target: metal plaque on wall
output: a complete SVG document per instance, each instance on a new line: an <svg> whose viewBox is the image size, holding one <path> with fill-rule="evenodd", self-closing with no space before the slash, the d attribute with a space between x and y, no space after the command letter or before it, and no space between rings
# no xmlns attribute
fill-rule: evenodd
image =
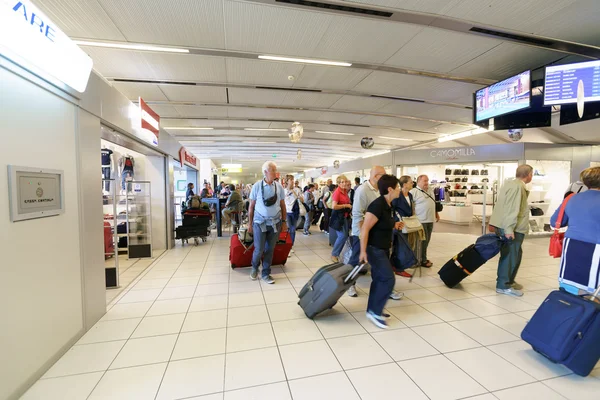
<svg viewBox="0 0 600 400"><path fill-rule="evenodd" d="M55 216L64 213L64 171L38 168L25 167L10 165L8 167L8 178L11 222L14 222L44 217Z"/></svg>

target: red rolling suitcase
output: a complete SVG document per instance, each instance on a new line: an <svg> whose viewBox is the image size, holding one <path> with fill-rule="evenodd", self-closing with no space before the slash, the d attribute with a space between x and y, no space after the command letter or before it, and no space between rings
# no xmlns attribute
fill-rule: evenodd
<svg viewBox="0 0 600 400"><path fill-rule="evenodd" d="M232 235L230 243L230 252L229 259L232 268L237 268L248 267L252 265L252 258L254 247L252 243L244 245L240 242L239 235ZM276 244L273 255L272 266L281 265L285 264L292 247L291 236L286 232L280 234L279 238Z"/></svg>

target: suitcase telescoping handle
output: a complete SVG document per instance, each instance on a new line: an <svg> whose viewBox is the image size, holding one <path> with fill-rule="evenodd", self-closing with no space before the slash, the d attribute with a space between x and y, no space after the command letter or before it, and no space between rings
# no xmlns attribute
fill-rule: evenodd
<svg viewBox="0 0 600 400"><path fill-rule="evenodd" d="M358 274L366 264L364 263L362 264L360 264L354 267L350 274L348 275L344 281L344 283L347 283L356 277Z"/></svg>

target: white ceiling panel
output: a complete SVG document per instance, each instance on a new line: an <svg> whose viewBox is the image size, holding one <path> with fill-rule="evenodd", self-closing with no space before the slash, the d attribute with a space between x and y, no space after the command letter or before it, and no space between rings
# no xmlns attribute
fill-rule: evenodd
<svg viewBox="0 0 600 400"><path fill-rule="evenodd" d="M461 141L469 144L469 146L491 145L494 144L505 144L506 142L501 140L497 138L492 135L484 133L485 134L481 134L472 136L466 138L460 139Z"/></svg>
<svg viewBox="0 0 600 400"><path fill-rule="evenodd" d="M260 119L277 119L293 121L300 120L298 121L307 120L316 120L321 114L322 112L301 110L286 110L272 109L256 108L234 107L229 107L229 117Z"/></svg>
<svg viewBox="0 0 600 400"><path fill-rule="evenodd" d="M402 10L406 10L424 13L439 14L443 15L447 11L462 0L429 0L425 1L421 0L345 0L348 2L355 3L358 5L368 5L386 8L393 8Z"/></svg>
<svg viewBox="0 0 600 400"><path fill-rule="evenodd" d="M151 105L151 108L162 118L175 117L179 117L180 115L176 109L174 107L166 105ZM161 122L161 126L166 126L162 120Z"/></svg>
<svg viewBox="0 0 600 400"><path fill-rule="evenodd" d="M354 69L339 67L306 65L298 78L296 74L297 79L293 82L294 87L309 88L317 88L341 90L348 90L354 87L372 72L368 70Z"/></svg>
<svg viewBox="0 0 600 400"><path fill-rule="evenodd" d="M398 118L388 117L369 116L365 116L357 122L362 125L379 126L387 126L410 130L426 131L430 131L438 123L433 122L414 120Z"/></svg>
<svg viewBox="0 0 600 400"><path fill-rule="evenodd" d="M100 48L94 47L87 47L83 46L82 48L93 60L95 70L104 77L116 77L121 78L144 79L152 78L151 75L150 67L144 57L144 53L125 50ZM119 63L114 61L119 59Z"/></svg>
<svg viewBox="0 0 600 400"><path fill-rule="evenodd" d="M128 41L146 43L164 44L178 46L221 48L225 47L223 19L223 7L222 0L179 0L175 1L151 0L98 0L102 6Z"/></svg>
<svg viewBox="0 0 600 400"><path fill-rule="evenodd" d="M379 71L375 71L353 89L354 90L367 93L395 96L429 100L448 101L459 96L470 94L483 86L453 81L417 76L392 73Z"/></svg>
<svg viewBox="0 0 600 400"><path fill-rule="evenodd" d="M319 42L318 46L311 55L316 58L357 62L375 63L379 64L383 63L399 49L414 37L424 27L416 25L360 18L336 16L331 22L325 34Z"/></svg>
<svg viewBox="0 0 600 400"><path fill-rule="evenodd" d="M360 120L364 116L361 114L344 113L336 112L323 112L317 120L321 121L325 121L335 123L349 124L353 124Z"/></svg>
<svg viewBox="0 0 600 400"><path fill-rule="evenodd" d="M418 114L423 113L427 111L436 107L436 106L431 104L408 101L391 100L390 103L376 110L377 112L382 113L386 113L399 115L414 116Z"/></svg>
<svg viewBox="0 0 600 400"><path fill-rule="evenodd" d="M392 102L392 100L348 95L340 98L336 103L331 106L332 109L346 110L371 112L376 110Z"/></svg>
<svg viewBox="0 0 600 400"><path fill-rule="evenodd" d="M498 40L467 34L460 33L434 28L425 28L388 60L384 64L429 71L447 73L500 44Z"/></svg>
<svg viewBox="0 0 600 400"><path fill-rule="evenodd" d="M163 124L164 126L175 127L179 126L190 127L229 127L228 121L224 119L222 120L209 120L195 119L191 120L181 119L175 120L168 120ZM188 131L184 130L177 130L173 133L178 136L185 136L202 134L208 132L214 132L212 131L196 131L192 130Z"/></svg>
<svg viewBox="0 0 600 400"><path fill-rule="evenodd" d="M138 101L138 98L141 97L146 101L167 101L168 99L160 89L158 85L142 83L122 82L111 82L112 85L129 99L133 101Z"/></svg>
<svg viewBox="0 0 600 400"><path fill-rule="evenodd" d="M63 32L71 37L124 41L126 39L115 25L108 15L96 0L36 0L35 3L52 21L58 25Z"/></svg>
<svg viewBox="0 0 600 400"><path fill-rule="evenodd" d="M227 83L240 83L252 85L279 86L291 87L295 82L288 79L288 75L297 77L303 69L303 65L292 63L276 62L260 60L230 58L226 58Z"/></svg>
<svg viewBox="0 0 600 400"><path fill-rule="evenodd" d="M445 15L459 19L473 22L478 25L485 24L510 29L520 30L524 32L530 31L532 26L536 26L544 19L558 12L575 4L578 0L530 0L526 1L520 0L462 0L453 7L448 10Z"/></svg>
<svg viewBox="0 0 600 400"><path fill-rule="evenodd" d="M225 0L224 8L225 12L225 26L226 48L230 50L237 50L275 55L310 56L318 45L333 17L329 14L297 10L289 8L271 6L259 4Z"/></svg>
<svg viewBox="0 0 600 400"><path fill-rule="evenodd" d="M254 89L238 88L232 87L234 88L229 88L229 99L231 103L236 104L269 105L281 105L286 96L286 92L281 90Z"/></svg>
<svg viewBox="0 0 600 400"><path fill-rule="evenodd" d="M227 117L227 107L209 106L192 106L182 105L180 106L175 106L176 110L180 113L181 116L193 118L196 117L200 118L205 117Z"/></svg>
<svg viewBox="0 0 600 400"><path fill-rule="evenodd" d="M288 91L282 105L296 107L329 108L339 100L343 95L331 94L317 93L294 91Z"/></svg>
<svg viewBox="0 0 600 400"><path fill-rule="evenodd" d="M415 115L419 117L444 121L455 122L472 123L473 115L472 116L473 111L468 109L462 109L451 107L437 106L425 112Z"/></svg>
<svg viewBox="0 0 600 400"><path fill-rule="evenodd" d="M439 134L451 134L458 133L474 129L472 128L471 128L463 126L450 124L441 124L434 127L433 127L432 131Z"/></svg>
<svg viewBox="0 0 600 400"><path fill-rule="evenodd" d="M227 102L226 88L220 87L202 86L180 85L159 85L160 88L168 98L170 101L191 102L223 103Z"/></svg>
<svg viewBox="0 0 600 400"><path fill-rule="evenodd" d="M578 0L575 7L567 7L550 16L534 26L529 27L527 30L539 35L598 46L600 42L600 8L597 0Z"/></svg>
<svg viewBox="0 0 600 400"><path fill-rule="evenodd" d="M268 121L242 121L233 120L229 121L229 126L233 128L268 128L270 124Z"/></svg>

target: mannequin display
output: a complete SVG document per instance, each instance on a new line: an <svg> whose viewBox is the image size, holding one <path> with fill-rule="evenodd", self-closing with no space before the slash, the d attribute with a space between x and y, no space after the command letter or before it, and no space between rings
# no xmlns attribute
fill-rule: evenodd
<svg viewBox="0 0 600 400"><path fill-rule="evenodd" d="M127 192L131 192L131 184L126 184L126 182L132 181L134 177L134 167L135 163L134 158L130 155L126 153L119 160L119 168L121 176L121 188L124 193L127 185Z"/></svg>
<svg viewBox="0 0 600 400"><path fill-rule="evenodd" d="M115 167L114 158L114 152L112 146L107 147L109 148L102 148L101 151L102 179L109 180L114 174L114 165ZM108 195L110 191L110 182L106 181L103 185L104 194Z"/></svg>

